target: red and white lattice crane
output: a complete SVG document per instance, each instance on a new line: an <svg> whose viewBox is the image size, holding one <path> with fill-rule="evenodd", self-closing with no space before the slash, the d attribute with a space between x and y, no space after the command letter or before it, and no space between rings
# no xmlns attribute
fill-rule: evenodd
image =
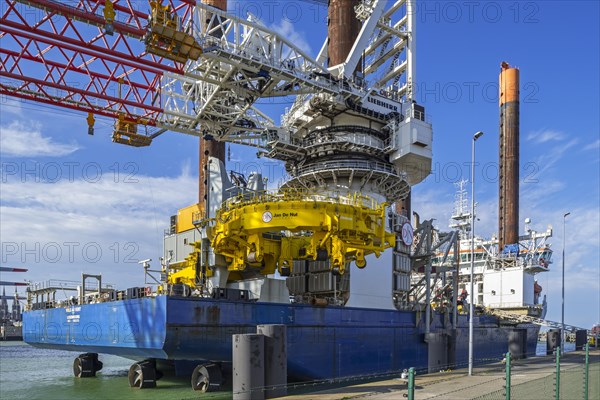
<svg viewBox="0 0 600 400"><path fill-rule="evenodd" d="M95 114L116 119L113 141L136 146L149 145L153 138L169 130L222 141L257 146L262 155L285 161L292 178L288 185L303 187L323 186L324 182L354 190L372 190L393 201L407 195L410 185L420 182L429 173L431 160L431 127L426 120L423 108L414 103L415 46L414 5L412 1L356 0L354 17L358 24L352 46L344 53L333 57L326 39L317 57L313 58L251 15L244 19L193 0L150 1L150 14L142 11L149 4L126 0L77 0L66 3L52 0L4 0L0 25L0 94L87 112L91 130ZM259 99L292 95L297 99L278 125L255 106ZM325 164L316 162L320 154L329 154L333 163ZM332 58L338 58L337 65L330 65Z"/></svg>

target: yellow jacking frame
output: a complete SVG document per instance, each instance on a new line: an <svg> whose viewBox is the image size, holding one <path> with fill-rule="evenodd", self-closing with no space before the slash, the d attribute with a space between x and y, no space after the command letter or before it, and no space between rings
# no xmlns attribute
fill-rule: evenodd
<svg viewBox="0 0 600 400"><path fill-rule="evenodd" d="M334 197L288 193L270 194L265 193L256 195L245 195L227 200L218 212L215 219L202 221L202 225L206 227L214 252L227 257L229 271L238 272L253 269L265 275L274 273L277 268L281 274L283 268L293 273L293 260L330 260L330 268L343 274L348 263L354 261L360 269L366 266L365 256L372 254L379 256L382 251L395 245L395 236L385 230L386 212L386 203L379 204L368 197L357 195ZM182 265L171 266L179 270L170 276L170 283L182 283L193 284L200 252L200 242L193 244L195 249ZM203 267L205 277L213 275L209 269ZM230 279L235 280L240 274L232 274Z"/></svg>

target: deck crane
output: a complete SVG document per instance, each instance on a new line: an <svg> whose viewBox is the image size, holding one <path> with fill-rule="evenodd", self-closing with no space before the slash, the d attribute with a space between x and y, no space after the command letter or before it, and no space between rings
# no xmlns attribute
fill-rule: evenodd
<svg viewBox="0 0 600 400"><path fill-rule="evenodd" d="M131 0L80 0L66 4L53 0L5 0L0 21L1 50L0 94L116 119L113 141L138 147L150 145L153 139L169 130L213 140L257 147L259 155L283 161L291 178L282 188L296 194L316 191L328 198L360 192L370 195L381 204L405 199L412 185L419 183L431 172L432 129L423 108L415 100L415 1L353 0L356 37L350 37L348 49L332 58L331 41L326 39L315 59L250 14L245 19L193 0L150 1L150 14L140 11ZM364 267L364 249L377 254L394 242L381 239L374 245L368 212L360 228L349 227L342 239L339 220L328 217L315 228L335 232L320 243L342 260L341 272L350 259ZM295 96L295 100L278 124L257 106L258 99ZM190 220L180 224L188 229L198 228L198 211L218 225L216 204L211 212L205 203L183 213ZM239 273L252 263L251 249L229 258L229 269ZM191 272L201 257L193 254L173 261ZM323 254L315 244L310 252L300 246L290 258ZM222 247L232 249L237 232L229 232ZM248 248L269 248L261 235L250 235L259 239ZM340 9L330 5L330 19ZM205 221L203 234L210 237ZM177 235L187 233L175 228ZM279 249L269 256L281 254Z"/></svg>

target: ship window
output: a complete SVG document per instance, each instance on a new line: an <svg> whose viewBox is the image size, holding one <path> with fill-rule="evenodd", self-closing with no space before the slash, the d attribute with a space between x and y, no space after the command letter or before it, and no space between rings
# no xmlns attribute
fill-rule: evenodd
<svg viewBox="0 0 600 400"><path fill-rule="evenodd" d="M545 252L542 252L542 256L540 257L542 257L547 261L549 261L551 257L551 253L547 251L543 251Z"/></svg>

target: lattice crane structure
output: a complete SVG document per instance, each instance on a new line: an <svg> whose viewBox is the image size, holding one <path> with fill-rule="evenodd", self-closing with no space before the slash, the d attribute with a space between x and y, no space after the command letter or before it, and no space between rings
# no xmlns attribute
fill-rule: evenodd
<svg viewBox="0 0 600 400"><path fill-rule="evenodd" d="M431 130L422 108L413 104L415 68L413 3L401 0L394 2L364 0L355 7L356 15L363 25L345 62L327 67L327 39L316 58L311 57L250 14L245 20L196 1L151 1L151 14L141 11L149 5L129 0L80 0L66 3L52 0L5 0L0 23L1 46L0 87L1 94L77 110L116 119L114 141L137 146L149 145L154 137L168 130L261 148L260 154L288 162L293 186L320 186L331 178L352 187L355 179L381 187L386 197L393 201L406 195L409 185L422 180L429 172L431 153ZM296 100L278 125L256 107L258 99L296 95ZM317 156L342 154L346 162L336 160L328 167L310 161Z"/></svg>

